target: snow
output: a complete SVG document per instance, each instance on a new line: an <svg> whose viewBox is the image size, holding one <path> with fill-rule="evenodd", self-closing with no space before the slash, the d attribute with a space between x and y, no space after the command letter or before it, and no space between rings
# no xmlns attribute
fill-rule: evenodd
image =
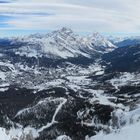
<svg viewBox="0 0 140 140"><path fill-rule="evenodd" d="M97 90L96 90L89 89L84 91L87 91L93 94L94 97L90 99L90 103L93 103L98 101L100 104L104 105L117 106L117 105L113 103L108 100L109 97L108 97L105 95L103 90Z"/></svg>
<svg viewBox="0 0 140 140"><path fill-rule="evenodd" d="M3 92L9 89L7 88L0 88L0 91Z"/></svg>
<svg viewBox="0 0 140 140"><path fill-rule="evenodd" d="M103 75L104 73L104 71L98 71L98 73L97 71L95 75Z"/></svg>
<svg viewBox="0 0 140 140"><path fill-rule="evenodd" d="M45 83L40 84L32 87L32 89L38 89L36 90L40 91L44 89L46 89L52 87L56 87L61 86L64 82L65 84L65 80L61 79L53 79L52 81L48 81Z"/></svg>
<svg viewBox="0 0 140 140"><path fill-rule="evenodd" d="M16 51L15 54L22 56L26 55L28 57L37 57L38 55L37 51L33 49L31 49L27 51L26 47L28 46L23 46L21 50L20 48L20 51ZM21 51L22 49L22 53ZM25 53L24 51L25 49Z"/></svg>
<svg viewBox="0 0 140 140"><path fill-rule="evenodd" d="M69 82L77 84L85 83L90 81L90 79L86 79L86 76L68 76L66 77L69 81Z"/></svg>
<svg viewBox="0 0 140 140"><path fill-rule="evenodd" d="M139 140L140 136L139 129L140 131L140 108L137 108L137 109L130 111L124 111L120 109L117 109L113 114L115 115L112 115L117 117L117 123L116 120L115 118L115 124L116 122L118 126L117 125L116 129L112 129L110 134L106 134L102 131L101 131L96 135L86 140L119 140L117 139L122 140L126 140L124 139L131 140ZM111 126L112 128L112 125Z"/></svg>
<svg viewBox="0 0 140 140"><path fill-rule="evenodd" d="M9 137L6 133L6 130L4 128L0 128L0 139L3 140L10 140L10 135Z"/></svg>
<svg viewBox="0 0 140 140"><path fill-rule="evenodd" d="M11 64L8 62L4 62L0 61L0 66L6 66L12 70L14 70L15 69L13 64Z"/></svg>
<svg viewBox="0 0 140 140"><path fill-rule="evenodd" d="M24 134L28 134L30 131L31 133L32 134L34 138L38 137L39 133L43 131L45 129L50 127L54 124L58 122L55 120L55 119L58 113L66 102L67 102L67 99L63 98L49 99L48 98L43 100L42 100L38 102L36 106L41 105L39 104L44 104L48 101L55 102L59 101L60 103L57 107L52 118L51 122L47 123L47 125L40 127L42 128L36 129L29 127L27 127L22 130L24 130ZM27 112L32 109L34 108L26 108L21 110L15 115L18 116L22 114L26 114L24 113ZM7 136L8 135L4 135L4 133L2 132L3 134L1 134L5 136L8 138L2 139L5 140L10 140L12 139L8 139L9 135ZM18 133L18 138L22 135L21 134L17 132L15 133L17 136ZM12 130L9 131L12 132L20 130L18 129L14 130L13 128ZM11 134L11 136L15 137L15 135ZM22 132L21 129L20 131Z"/></svg>
<svg viewBox="0 0 140 140"><path fill-rule="evenodd" d="M5 80L6 77L5 72L0 71L0 78L3 80Z"/></svg>
<svg viewBox="0 0 140 140"><path fill-rule="evenodd" d="M0 140L21 140L23 137L25 140L26 135L30 135L31 138L36 137L38 137L38 134L37 134L35 129L33 128L28 127L24 129L20 128L14 129L16 128L12 128L9 130L4 129L6 128L1 128L0 126Z"/></svg>
<svg viewBox="0 0 140 140"><path fill-rule="evenodd" d="M69 88L74 90L75 92L81 89L81 87L72 83L69 83L67 87L69 87Z"/></svg>
<svg viewBox="0 0 140 140"><path fill-rule="evenodd" d="M140 123L138 117L139 119L140 115L140 108L137 109L129 112L128 111L126 116L122 116L125 118L129 120L133 115L134 120L138 120L136 122L130 123L119 129L113 130L114 131L109 134L106 134L101 131L96 135L89 138L87 135L86 140L118 140L126 140L124 139L131 140L139 140L140 136L139 129L140 131ZM53 124L52 123L48 123L48 124L38 131L32 128L28 127L23 130L21 128L17 129L12 129L9 131L3 128L0 128L0 132L1 140L12 140L12 138L17 138L17 140L18 140L24 135L30 134L31 133L33 137L37 137L38 136L38 132L41 132L41 130L49 127ZM60 135L62 136L58 136L56 140L71 140L71 138L70 137L65 135ZM56 110L52 120L55 122L55 117L58 112L66 101L65 99L64 102L61 103ZM118 116L122 115L122 111L121 110L117 110L117 114ZM139 114L139 117L138 116Z"/></svg>
<svg viewBox="0 0 140 140"><path fill-rule="evenodd" d="M126 140L124 139L129 140L139 140L140 138L140 122L137 122L137 123L127 126L121 129L120 131L111 133L111 134L106 135L102 132L101 132L97 135L90 138L88 139L91 140Z"/></svg>
<svg viewBox="0 0 140 140"><path fill-rule="evenodd" d="M65 135L62 135L56 138L58 139L55 140L71 140L71 138L70 137Z"/></svg>
<svg viewBox="0 0 140 140"><path fill-rule="evenodd" d="M25 55L28 57L36 57L40 55L44 54L49 58L53 58L57 59L61 58L65 59L70 58L81 56L83 56L89 58L93 55L91 54L100 53L105 53L110 51L116 48L112 43L100 35L98 34L93 34L92 36L88 37L83 37L75 34L71 29L65 28L65 31L63 27L62 29L55 31L45 35L37 35L37 34L26 37L28 36L26 36L22 38L19 38L13 39L13 42L21 42L25 43L26 41L27 45L25 46L21 46L23 47L18 49L17 48L16 53L22 56ZM102 49L99 48L104 48L104 52Z"/></svg>
<svg viewBox="0 0 140 140"><path fill-rule="evenodd" d="M52 119L52 123L57 122L55 120L56 116L61 109L63 105L67 102L67 99L61 98L59 99L63 100L61 104L60 102L60 106L59 104L54 114Z"/></svg>
<svg viewBox="0 0 140 140"><path fill-rule="evenodd" d="M4 91L8 90L8 88L9 84L7 83L3 83L1 84L0 85L0 91L4 92Z"/></svg>
<svg viewBox="0 0 140 140"><path fill-rule="evenodd" d="M122 73L121 74L119 77L114 78L108 81L117 89L121 86L130 85L128 84L135 85L136 85L140 83L139 80L140 82L140 74L131 73L126 72Z"/></svg>
<svg viewBox="0 0 140 140"><path fill-rule="evenodd" d="M41 127L37 132L39 133L43 131L45 129L50 127L54 124L58 122L55 120L56 116L61 109L63 105L67 102L67 99L63 98L58 98L54 99L54 101L61 100L63 101L60 103L55 111L55 112L50 123L49 123L45 126Z"/></svg>
<svg viewBox="0 0 140 140"><path fill-rule="evenodd" d="M61 109L63 105L67 102L67 99L63 98L57 98L55 99L47 98L43 100L42 100L37 103L38 104L33 107L23 109L18 112L15 116L16 117L20 115L23 115L31 110L32 110L36 107L42 104L44 104L48 102L55 102L59 101L60 102L56 109L52 118L51 122L47 123L47 125L40 128L41 129L36 130L37 134L40 132L41 132L45 129L50 127L54 124L58 122L55 120L55 119L58 113Z"/></svg>
<svg viewBox="0 0 140 140"><path fill-rule="evenodd" d="M69 51L65 49L63 50L65 51L61 51L61 48L59 47L52 46L52 42L54 42L54 44L55 44L54 40L50 37L46 39L45 39L43 43L41 43L45 46L42 47L43 51L47 53L48 55L51 54L49 55L54 55L55 57L55 55L59 57L60 55L61 57L66 59L68 57L74 57L74 55Z"/></svg>
<svg viewBox="0 0 140 140"><path fill-rule="evenodd" d="M0 89L2 87L6 87L10 85L7 83L3 83L1 84L0 85Z"/></svg>

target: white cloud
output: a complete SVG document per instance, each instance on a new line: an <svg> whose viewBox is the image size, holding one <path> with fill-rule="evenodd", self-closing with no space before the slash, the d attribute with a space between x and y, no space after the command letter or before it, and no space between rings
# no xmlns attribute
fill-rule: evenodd
<svg viewBox="0 0 140 140"><path fill-rule="evenodd" d="M140 24L140 14L139 16L140 8L140 1L138 0L15 0L13 1L15 2L11 3L0 4L0 14L5 15L7 15L11 17L13 17L4 22L9 26L10 29L12 27L16 29L44 29L55 29L63 26L67 26L80 31L88 31L111 32L139 32Z"/></svg>

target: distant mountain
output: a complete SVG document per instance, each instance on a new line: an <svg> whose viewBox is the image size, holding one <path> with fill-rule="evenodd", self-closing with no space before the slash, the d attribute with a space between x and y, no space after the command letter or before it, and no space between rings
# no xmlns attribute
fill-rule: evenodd
<svg viewBox="0 0 140 140"><path fill-rule="evenodd" d="M140 71L140 44L138 44L136 45L129 46L123 47L117 48L117 49L107 54L104 54L102 58L106 62L107 66L107 70L112 71L129 72Z"/></svg>
<svg viewBox="0 0 140 140"><path fill-rule="evenodd" d="M0 53L5 55L1 56L1 60L7 60L13 63L13 64L18 63L27 64L25 65L32 66L38 65L41 66L55 66L60 63L65 61L74 63L79 64L85 64L90 63L99 58L103 54L111 51L115 49L116 47L109 41L98 33L94 33L93 35L86 37L82 37L76 34L70 29L66 28L62 28L62 29L46 34L35 34L23 37L9 38L0 39Z"/></svg>
<svg viewBox="0 0 140 140"><path fill-rule="evenodd" d="M62 29L43 35L40 34L36 34L28 36L16 38L11 39L10 45L18 46L16 45L22 46L16 50L16 54L23 55L21 56L25 55L28 57L34 57L41 56L45 55L46 57L55 59L59 59L63 58L64 59L77 57L82 56L88 58L90 58L97 54L100 54L108 52L114 49L115 47L113 44L103 37L97 33L96 33L89 37L82 37L78 35L77 35L70 29L66 28L62 28ZM7 45L7 42L4 41L4 44Z"/></svg>
<svg viewBox="0 0 140 140"><path fill-rule="evenodd" d="M140 42L140 37L138 36L136 37L120 37L114 38L116 37L111 37L109 38L110 42L111 42L115 45L119 47L129 46L139 44Z"/></svg>

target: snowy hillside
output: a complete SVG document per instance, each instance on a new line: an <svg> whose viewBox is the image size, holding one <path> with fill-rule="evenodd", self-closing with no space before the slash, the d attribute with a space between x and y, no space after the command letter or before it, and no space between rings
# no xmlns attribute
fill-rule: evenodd
<svg viewBox="0 0 140 140"><path fill-rule="evenodd" d="M110 134L106 135L102 133L98 134L98 135L91 138L88 140L119 140L117 139L122 140L126 140L124 139L131 140L139 140L140 136L139 130L140 128L140 122L138 122L138 123L130 125L126 127L125 127L119 131L117 133L117 131Z"/></svg>

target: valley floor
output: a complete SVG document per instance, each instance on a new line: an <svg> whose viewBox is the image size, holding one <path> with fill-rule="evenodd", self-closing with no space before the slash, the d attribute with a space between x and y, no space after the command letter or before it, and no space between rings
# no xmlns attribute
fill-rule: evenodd
<svg viewBox="0 0 140 140"><path fill-rule="evenodd" d="M140 77L139 73L120 72L116 73L106 73L103 67L97 64L86 67L76 66L68 63L68 66L54 69L47 69L43 70L35 69L18 69L19 72L5 73L5 78L1 79L0 96L0 108L1 112L0 121L0 140L72 140L118 140L116 139L123 140L127 137L127 140L139 140L140 134L139 135L140 121L140 83L139 81Z"/></svg>

